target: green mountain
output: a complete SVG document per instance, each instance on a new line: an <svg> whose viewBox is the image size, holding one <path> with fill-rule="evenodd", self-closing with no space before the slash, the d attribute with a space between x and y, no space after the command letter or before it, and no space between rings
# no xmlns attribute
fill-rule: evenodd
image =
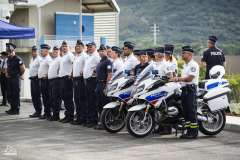
<svg viewBox="0 0 240 160"><path fill-rule="evenodd" d="M194 44L200 49L206 47L206 41L209 35L216 35L219 40L219 44L229 52L229 54L233 54L240 53L240 0L117 0L121 10L120 15L120 41L129 40L136 42L139 48L153 46L153 33L150 28L155 22L159 27L160 32L157 37L158 44L170 43L177 44Z"/></svg>

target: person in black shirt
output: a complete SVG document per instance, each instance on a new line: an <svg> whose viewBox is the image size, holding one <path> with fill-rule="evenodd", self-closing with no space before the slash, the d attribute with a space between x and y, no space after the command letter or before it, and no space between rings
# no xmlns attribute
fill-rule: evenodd
<svg viewBox="0 0 240 160"><path fill-rule="evenodd" d="M136 77L149 65L148 60L148 56L145 50L139 50L138 53L138 59L140 62L140 64L136 65L134 69L134 76Z"/></svg>
<svg viewBox="0 0 240 160"><path fill-rule="evenodd" d="M14 115L19 114L20 106L20 79L22 75L23 75L25 71L25 67L21 58L16 55L15 56L15 52L16 46L15 45L11 43L7 43L6 46L8 54L9 54L7 62L7 70L6 75L8 83L7 90L8 101L9 101L11 107L10 110L6 111L6 113L10 115Z"/></svg>
<svg viewBox="0 0 240 160"><path fill-rule="evenodd" d="M223 51L216 47L217 37L215 36L210 36L208 42L208 49L205 50L202 57L201 61L202 61L205 66L206 64L206 72L205 79L209 79L210 78L209 75L209 71L212 67L216 65L220 65L224 66L225 64L225 57Z"/></svg>
<svg viewBox="0 0 240 160"><path fill-rule="evenodd" d="M96 68L97 82L96 91L98 114L98 125L94 128L97 129L101 129L103 128L100 122L100 116L104 105L106 105L109 101L108 97L104 94L104 91L108 81L110 81L110 80L112 76L113 67L112 66L112 62L108 59L107 54L107 48L103 45L101 45L98 51L101 58L101 59Z"/></svg>

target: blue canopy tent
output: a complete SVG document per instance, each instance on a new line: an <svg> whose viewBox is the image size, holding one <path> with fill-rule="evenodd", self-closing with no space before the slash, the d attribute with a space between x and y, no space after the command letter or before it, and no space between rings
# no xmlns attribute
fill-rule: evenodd
<svg viewBox="0 0 240 160"><path fill-rule="evenodd" d="M0 21L0 39L30 39L35 37L35 32L34 28L26 27L22 27L11 24L8 23L1 20Z"/></svg>

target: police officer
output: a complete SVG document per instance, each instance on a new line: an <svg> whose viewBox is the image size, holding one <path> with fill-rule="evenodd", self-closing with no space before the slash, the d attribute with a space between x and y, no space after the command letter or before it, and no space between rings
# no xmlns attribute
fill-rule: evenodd
<svg viewBox="0 0 240 160"><path fill-rule="evenodd" d="M112 50L111 56L113 64L113 73L118 72L123 70L123 62L120 56L122 52L122 49L116 46L114 46L110 49Z"/></svg>
<svg viewBox="0 0 240 160"><path fill-rule="evenodd" d="M125 44L124 45L123 50L125 58L124 61L123 69L126 75L133 75L133 70L135 66L139 64L139 62L136 56L134 56L133 52L135 45L134 43L127 41L123 43Z"/></svg>
<svg viewBox="0 0 240 160"><path fill-rule="evenodd" d="M100 118L103 107L105 105L109 102L108 97L104 94L104 90L106 87L107 83L111 80L112 74L112 62L108 59L107 54L107 48L103 45L101 45L98 51L101 58L100 62L97 65L96 69L97 83L96 90L97 100L98 118L98 125L94 128L97 129L101 129L103 128L101 124Z"/></svg>
<svg viewBox="0 0 240 160"><path fill-rule="evenodd" d="M154 55L155 49L149 49L151 48L145 50L148 56L148 58L149 64L150 64L155 61L155 56Z"/></svg>
<svg viewBox="0 0 240 160"><path fill-rule="evenodd" d="M185 62L184 66L183 67L182 76L180 77L175 77L171 79L176 82L181 82L182 86L182 103L185 121L186 121L185 128L187 129L187 133L186 133L180 137L182 138L191 139L197 138L198 134L197 113L197 112L196 91L198 82L199 74L199 65L193 60L193 56L194 50L190 47L192 46L186 46L182 47L182 58Z"/></svg>
<svg viewBox="0 0 240 160"><path fill-rule="evenodd" d="M98 118L97 113L96 98L96 94L95 92L97 79L96 78L96 67L100 60L101 59L98 52L97 51L95 42L92 42L87 44L87 48L88 56L90 56L86 59L83 71L83 77L85 81L86 85L86 94L87 104L85 108L84 109L87 113L87 122L83 125L90 128L92 127L95 127L97 124Z"/></svg>
<svg viewBox="0 0 240 160"><path fill-rule="evenodd" d="M15 45L11 43L7 43L6 46L8 54L7 67L6 78L7 76L7 89L8 100L11 106L10 110L6 111L6 113L12 115L19 114L20 106L20 79L22 75L23 75L25 71L25 67L21 58L16 55L15 52L16 47Z"/></svg>
<svg viewBox="0 0 240 160"><path fill-rule="evenodd" d="M148 60L148 56L145 50L139 50L138 53L138 57L140 58L138 58L140 62L139 64L135 66L134 71L134 76L136 77L149 65Z"/></svg>
<svg viewBox="0 0 240 160"><path fill-rule="evenodd" d="M225 57L223 51L216 47L216 43L218 39L217 38L216 36L210 36L208 42L208 49L204 51L201 61L206 65L206 72L205 79L209 79L210 78L209 76L209 72L212 67L216 65L220 65L224 66L225 64Z"/></svg>
<svg viewBox="0 0 240 160"><path fill-rule="evenodd" d="M177 71L178 67L177 60L174 58L173 53L174 49L174 45L170 44L165 44L164 50L165 52L165 59L168 63L170 65L171 69L171 70L175 71L173 72L173 76L176 76L177 75Z"/></svg>
<svg viewBox="0 0 240 160"><path fill-rule="evenodd" d="M2 96L3 97L2 102L0 105L1 106L6 106L7 104L7 80L6 75L7 63L7 59L8 53L6 52L2 52L1 54L0 69L0 81Z"/></svg>
<svg viewBox="0 0 240 160"><path fill-rule="evenodd" d="M64 105L66 109L64 118L60 120L60 122L65 123L69 123L73 122L74 118L74 112L73 93L73 89L72 74L72 70L74 57L73 53L69 51L68 45L66 41L63 41L62 44L63 56L61 57L59 73L59 77L61 78L61 88L62 98L64 102Z"/></svg>
<svg viewBox="0 0 240 160"><path fill-rule="evenodd" d="M161 76L166 76L170 78L172 78L172 72L173 72L170 67L170 64L166 61L165 60L164 48L163 47L159 47L154 50L154 55L155 57L153 62L148 66L147 66L141 74L142 75L146 73L147 72L149 72L156 76L163 77Z"/></svg>
<svg viewBox="0 0 240 160"><path fill-rule="evenodd" d="M38 71L38 77L40 81L40 87L42 98L44 109L44 114L39 117L41 119L50 119L51 117L51 107L50 96L49 89L48 72L49 66L52 60L49 54L50 46L46 44L41 44L43 45L40 45L41 52L41 56L40 65Z"/></svg>
<svg viewBox="0 0 240 160"><path fill-rule="evenodd" d="M60 114L61 101L61 97L60 90L61 92L60 84L60 80L58 76L59 75L60 61L61 59L59 55L59 48L56 46L54 46L53 49L51 56L52 57L52 61L49 66L48 73L49 87L49 91L51 107L53 113L50 119L48 120L53 121L57 121L60 119L59 112Z"/></svg>
<svg viewBox="0 0 240 160"><path fill-rule="evenodd" d="M86 110L84 110L85 105L86 107L85 86L83 76L83 70L85 61L87 57L86 53L84 51L84 44L82 41L78 40L75 47L75 55L73 63L73 85L74 97L74 101L76 109L76 119L72 124L76 125L80 125L87 122L87 115Z"/></svg>
<svg viewBox="0 0 240 160"><path fill-rule="evenodd" d="M40 87L38 76L38 71L40 64L41 59L37 52L37 48L38 47L34 46L32 48L32 58L30 64L29 71L29 75L31 90L31 94L33 106L36 112L29 116L31 118L35 118L40 116L42 111L42 107Z"/></svg>

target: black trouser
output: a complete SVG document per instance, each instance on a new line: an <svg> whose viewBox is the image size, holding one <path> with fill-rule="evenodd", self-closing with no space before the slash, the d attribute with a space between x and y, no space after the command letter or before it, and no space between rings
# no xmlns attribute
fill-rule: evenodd
<svg viewBox="0 0 240 160"><path fill-rule="evenodd" d="M31 95L34 108L36 112L37 113L41 114L42 108L41 96L40 83L38 78L36 77L30 77L31 89Z"/></svg>
<svg viewBox="0 0 240 160"><path fill-rule="evenodd" d="M74 117L74 111L73 94L73 84L72 79L67 76L68 77L62 77L60 81L61 83L61 91L62 95L61 97L64 102L64 105L66 109L65 113L65 117L71 119L75 118Z"/></svg>
<svg viewBox="0 0 240 160"><path fill-rule="evenodd" d="M209 73L209 69L206 69L205 78L206 79L210 79Z"/></svg>
<svg viewBox="0 0 240 160"><path fill-rule="evenodd" d="M49 87L49 83L48 79L40 79L40 86L42 98L44 107L44 114L47 116L51 116L51 105L50 100Z"/></svg>
<svg viewBox="0 0 240 160"><path fill-rule="evenodd" d="M108 97L104 94L104 90L106 86L106 80L105 82L103 81L98 81L97 84L96 88L97 102L98 115L100 116L103 109L103 106L107 104L109 101Z"/></svg>
<svg viewBox="0 0 240 160"><path fill-rule="evenodd" d="M51 79L50 78L49 83L50 99L52 111L53 113L53 117L59 118L59 116L61 105L61 94L60 79L58 78L54 78L56 79Z"/></svg>
<svg viewBox="0 0 240 160"><path fill-rule="evenodd" d="M7 79L5 75L1 74L0 77L0 81L2 96L3 96L2 103L4 105L6 105L7 101Z"/></svg>
<svg viewBox="0 0 240 160"><path fill-rule="evenodd" d="M86 122L87 120L87 113L85 109L84 109L86 105L85 86L83 77L79 77L77 78L73 78L73 83L74 97L74 101L76 109L77 119L77 121L82 121Z"/></svg>
<svg viewBox="0 0 240 160"><path fill-rule="evenodd" d="M91 78L86 79L86 90L87 106L86 108L87 112L87 119L88 123L95 123L97 124L98 119L97 114L96 97L95 88L96 90L96 79L95 77L91 77Z"/></svg>
<svg viewBox="0 0 240 160"><path fill-rule="evenodd" d="M7 98L10 104L12 112L13 111L19 111L20 107L20 88L21 84L19 76L16 77L8 78L7 79L7 97L9 98Z"/></svg>
<svg viewBox="0 0 240 160"><path fill-rule="evenodd" d="M190 122L189 126L191 129L191 125L194 129L194 126L197 126L197 110L196 93L196 85L188 85L182 88L182 101L183 111L184 117L186 122Z"/></svg>

